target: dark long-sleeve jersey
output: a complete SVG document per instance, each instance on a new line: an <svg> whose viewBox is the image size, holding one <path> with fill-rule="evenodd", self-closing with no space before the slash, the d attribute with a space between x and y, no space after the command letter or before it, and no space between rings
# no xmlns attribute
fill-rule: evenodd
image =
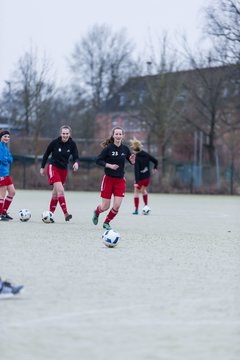
<svg viewBox="0 0 240 360"><path fill-rule="evenodd" d="M136 153L135 167L134 165L135 175L135 180L137 184L139 180L142 180L147 178L150 177L150 163L151 161L154 165L154 168L157 169L158 165L158 160L143 150L142 150Z"/></svg>
<svg viewBox="0 0 240 360"><path fill-rule="evenodd" d="M111 143L106 146L98 156L96 160L96 164L97 164L104 167L105 175L117 178L121 178L124 177L125 159L126 159L131 163L129 159L131 155L130 149L125 145L121 144L120 146L116 146L115 144ZM110 169L105 167L106 163L119 165L119 168L115 170Z"/></svg>
<svg viewBox="0 0 240 360"><path fill-rule="evenodd" d="M59 136L58 138L54 139L48 146L43 156L41 167L44 168L47 162L49 156L52 154L49 163L60 169L67 169L70 156L72 155L73 161L74 162L78 161L78 150L75 142L74 142L71 137L67 142L63 142Z"/></svg>

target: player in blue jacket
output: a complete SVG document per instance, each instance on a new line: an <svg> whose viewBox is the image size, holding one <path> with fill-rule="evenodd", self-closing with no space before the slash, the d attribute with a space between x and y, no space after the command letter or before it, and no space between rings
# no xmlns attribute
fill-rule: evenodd
<svg viewBox="0 0 240 360"><path fill-rule="evenodd" d="M7 212L12 202L13 198L15 194L15 190L12 179L9 175L10 171L10 166L13 161L13 158L9 150L7 145L10 140L10 134L8 130L1 130L0 133L0 221L8 221L13 219Z"/></svg>

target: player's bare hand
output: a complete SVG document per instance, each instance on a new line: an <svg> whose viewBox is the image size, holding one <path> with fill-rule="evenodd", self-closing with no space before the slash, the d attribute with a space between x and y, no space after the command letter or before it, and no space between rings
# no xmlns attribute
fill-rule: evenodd
<svg viewBox="0 0 240 360"><path fill-rule="evenodd" d="M45 176L45 169L44 168L40 168L40 174L43 176Z"/></svg>
<svg viewBox="0 0 240 360"><path fill-rule="evenodd" d="M112 164L106 163L105 167L109 168L113 170L117 170L119 167L120 166L116 164Z"/></svg>
<svg viewBox="0 0 240 360"><path fill-rule="evenodd" d="M119 165L115 164L111 164L111 169L113 170L117 170L119 167Z"/></svg>
<svg viewBox="0 0 240 360"><path fill-rule="evenodd" d="M73 170L74 172L78 170L79 167L77 162L76 161L73 165Z"/></svg>
<svg viewBox="0 0 240 360"><path fill-rule="evenodd" d="M131 164L135 164L136 155L135 154L131 154L129 158L129 159L131 163Z"/></svg>

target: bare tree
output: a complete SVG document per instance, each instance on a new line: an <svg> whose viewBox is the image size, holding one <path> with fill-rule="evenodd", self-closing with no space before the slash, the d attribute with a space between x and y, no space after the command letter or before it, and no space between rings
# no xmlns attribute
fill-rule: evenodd
<svg viewBox="0 0 240 360"><path fill-rule="evenodd" d="M132 56L133 46L132 42L127 39L126 32L122 30L118 32L113 32L109 26L105 25L94 25L86 35L79 43L75 45L70 61L71 69L74 75L74 80L75 84L78 84L79 88L84 89L85 95L93 109L98 110L103 104L107 100L114 95L119 88L126 80L133 71L133 65Z"/></svg>
<svg viewBox="0 0 240 360"><path fill-rule="evenodd" d="M38 52L31 49L30 51L26 53L20 58L16 75L16 84L19 96L22 101L25 117L21 116L20 120L24 120L26 134L28 135L36 129L41 129L47 119L44 119L44 115L51 100L52 100L54 92L54 85L49 76L50 68L50 64L45 56L41 59L39 59Z"/></svg>
<svg viewBox="0 0 240 360"><path fill-rule="evenodd" d="M216 60L218 56L215 50L209 51L199 50L195 55L189 47L185 39L183 46L188 66L191 70L186 72L186 76L183 84L187 94L183 116L185 120L192 128L201 132L204 136L205 141L204 146L208 154L208 160L212 166L216 166L216 141L220 134L222 116L224 111L224 104L223 100L224 96L224 92L228 89L231 77L231 69L227 66L219 66L219 64Z"/></svg>
<svg viewBox="0 0 240 360"><path fill-rule="evenodd" d="M226 165L229 172L230 178L230 193L233 194L234 192L234 186L237 179L236 175L237 171L235 170L239 169L239 162L240 148L239 144L240 126L240 117L239 119L240 111L239 101L240 87L240 78L237 85L237 76L240 73L236 70L235 75L230 83L231 87L228 85L228 101L225 101L224 107L224 111L222 113L221 130L220 134L221 138L221 143L227 158ZM237 66L232 66L232 74L234 68L237 70Z"/></svg>
<svg viewBox="0 0 240 360"><path fill-rule="evenodd" d="M205 8L206 24L204 27L204 31L212 38L213 42L218 54L218 56L222 61L227 62L235 63L240 62L240 4L239 0L216 0L211 2L211 5Z"/></svg>
<svg viewBox="0 0 240 360"><path fill-rule="evenodd" d="M55 97L53 105L53 110L50 115L49 122L52 124L53 130L57 123L60 126L67 123L71 126L74 132L74 137L75 137L87 140L88 139L92 139L94 131L94 126L95 116L92 112L85 100L83 95L79 90L78 92L74 90L70 87L65 87L63 88L59 88ZM49 134L50 129L45 129L45 133Z"/></svg>
<svg viewBox="0 0 240 360"><path fill-rule="evenodd" d="M166 32L159 40L159 45L158 52L152 48L147 64L149 75L144 77L145 87L143 100L140 105L140 112L138 116L148 129L149 133L149 143L154 142L157 146L158 155L162 160L162 172L164 175L168 149L178 126L180 126L180 110L178 106L178 97L181 86L181 76L176 74L179 66L177 59L177 54L175 49L172 48L167 34ZM152 72L156 75L151 76Z"/></svg>
<svg viewBox="0 0 240 360"><path fill-rule="evenodd" d="M45 55L42 59L40 59L36 49L34 52L31 48L30 51L25 53L18 61L17 69L15 71L13 80L11 80L12 88L13 105L16 111L16 122L24 131L26 136L30 136L32 139L32 149L30 149L34 154L38 154L38 139L43 129L47 124L49 114L52 108L52 104L54 96L54 84L52 80L50 80L50 72L51 66Z"/></svg>

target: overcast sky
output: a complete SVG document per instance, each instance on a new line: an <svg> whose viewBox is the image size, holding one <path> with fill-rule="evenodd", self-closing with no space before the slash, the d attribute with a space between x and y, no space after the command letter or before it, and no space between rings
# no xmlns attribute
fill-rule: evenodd
<svg viewBox="0 0 240 360"><path fill-rule="evenodd" d="M129 39L133 40L137 46L137 51L142 52L149 38L149 34L160 34L164 29L174 38L177 33L184 32L191 44L195 44L200 39L202 22L200 15L200 9L212 0L94 0L0 0L0 89L4 84L5 80L9 80L19 58L30 49L30 43L41 52L45 52L52 61L55 67L58 80L67 78L67 70L66 59L72 52L74 46L94 24L109 24L114 31L125 28Z"/></svg>

